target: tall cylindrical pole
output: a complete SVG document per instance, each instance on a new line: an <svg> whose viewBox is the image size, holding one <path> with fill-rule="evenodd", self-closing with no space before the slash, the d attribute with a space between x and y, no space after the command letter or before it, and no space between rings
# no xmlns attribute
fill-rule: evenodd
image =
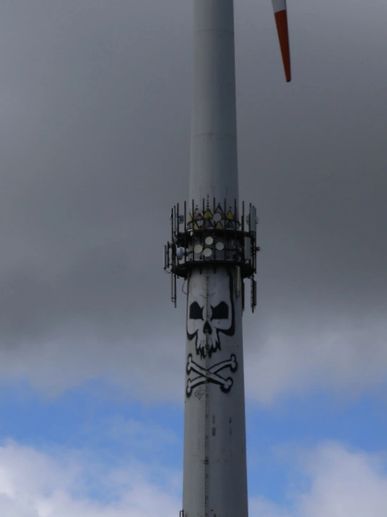
<svg viewBox="0 0 387 517"><path fill-rule="evenodd" d="M183 508L187 517L247 517L247 497L243 363L241 312L241 294L235 267L207 267L194 268L188 280L187 315L187 356L208 371L216 364L235 358L235 373L227 369L234 386L226 393L217 382L207 382L197 387L192 395L185 399L185 417ZM192 118L190 184L189 197L197 205L203 204L201 200L214 199L223 206L226 201L226 211L238 198L234 31L233 0L194 0L194 90ZM200 319L195 318L194 309L196 303L203 312ZM225 313L212 314L223 303ZM193 378L191 371L186 377Z"/></svg>
<svg viewBox="0 0 387 517"><path fill-rule="evenodd" d="M226 199L233 203L238 196L237 148L236 121L234 28L233 0L194 0L194 78L191 144L190 199L198 201L209 196L221 201Z"/></svg>
<svg viewBox="0 0 387 517"><path fill-rule="evenodd" d="M243 368L242 315L244 300L244 278L252 279L252 305L255 306L255 291L256 219L254 207L240 209L238 199L238 183L233 0L194 0L194 86L192 120L189 201L182 206L177 205L172 211L172 240L166 247L166 268L172 272L172 298L176 303L176 276L184 278L187 286L185 417L184 452L183 508L181 515L185 517L248 517L246 459L244 377Z"/></svg>

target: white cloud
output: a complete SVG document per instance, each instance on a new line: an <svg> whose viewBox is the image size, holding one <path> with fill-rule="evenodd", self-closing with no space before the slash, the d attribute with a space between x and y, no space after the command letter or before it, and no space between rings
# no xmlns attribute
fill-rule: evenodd
<svg viewBox="0 0 387 517"><path fill-rule="evenodd" d="M247 330L245 340L245 374L248 398L269 406L279 398L315 389L332 390L340 394L346 393L352 396L387 381L387 349L386 345L387 327L385 319L375 317L354 321L339 322L332 317L326 325L316 320L308 327L305 321L299 320L299 324L276 321L261 334L258 326ZM126 341L119 340L106 342L104 338L82 334L78 341L69 342L64 338L51 339L38 345L26 343L17 347L0 348L0 378L13 380L26 379L41 391L54 394L59 393L94 378L113 383L136 399L147 400L182 402L184 378L184 314L178 313L175 318L180 322L162 338L150 329L147 338L128 336Z"/></svg>
<svg viewBox="0 0 387 517"><path fill-rule="evenodd" d="M312 481L309 493L302 495L299 499L299 514L303 517L348 517L362 517L366 516L383 517L387 514L387 473L386 466L380 458L361 452L353 452L334 444L324 446L309 458L306 465L307 470Z"/></svg>
<svg viewBox="0 0 387 517"><path fill-rule="evenodd" d="M263 404L269 404L279 397L295 393L306 392L311 389L335 390L340 394L344 392L351 394L374 387L387 381L387 349L386 345L387 329L385 318L365 318L356 321L352 320L340 322L332 318L327 325L315 321L313 329L306 321L297 327L293 324L287 326L277 322L266 333L262 340L262 345L258 342L254 349L249 345L246 372L247 392L251 398Z"/></svg>
<svg viewBox="0 0 387 517"><path fill-rule="evenodd" d="M163 338L150 331L146 338L128 336L126 340L106 340L98 336L87 336L81 333L71 341L66 338L55 338L38 343L25 343L16 347L0 348L0 378L10 382L25 380L40 391L54 396L90 380L99 379L117 386L132 397L140 400L183 401L184 365L184 346L176 339ZM184 344L184 330L182 329L182 340Z"/></svg>
<svg viewBox="0 0 387 517"><path fill-rule="evenodd" d="M249 510L251 517L290 517L290 514L284 509L273 503L262 498L256 497L251 500L249 506Z"/></svg>
<svg viewBox="0 0 387 517"><path fill-rule="evenodd" d="M151 479L154 474L151 467L139 464L131 465L126 469L116 470L103 469L79 455L72 453L66 455L48 454L13 443L8 443L0 447L0 515L8 517L150 517L156 515L177 515L180 506L176 488L176 473L165 470L162 484L155 484ZM100 478L92 490L89 483L95 477Z"/></svg>
<svg viewBox="0 0 387 517"><path fill-rule="evenodd" d="M149 466L142 464L130 465L124 469L110 469L102 468L83 456L73 452L51 453L43 452L13 442L9 442L0 447L0 515L8 517L145 517L177 515L180 507L181 475L176 472L159 470L157 474L158 482L154 481L155 472ZM258 497L250 499L250 517L384 517L387 513L387 472L385 458L360 451L353 451L333 442L322 445L309 453L300 453L303 484L297 488L297 481L293 481L288 493L288 504L282 506ZM164 476L160 482L160 471Z"/></svg>
<svg viewBox="0 0 387 517"><path fill-rule="evenodd" d="M387 462L380 457L360 451L352 451L338 444L330 443L323 445L311 452L302 455L302 470L306 480L306 488L292 488L288 495L289 504L285 507L257 498L253 499L251 503L251 517L366 517L385 517L387 513Z"/></svg>

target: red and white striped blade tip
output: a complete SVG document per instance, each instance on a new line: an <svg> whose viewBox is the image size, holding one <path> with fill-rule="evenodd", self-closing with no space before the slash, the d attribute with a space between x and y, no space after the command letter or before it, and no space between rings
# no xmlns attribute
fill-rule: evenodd
<svg viewBox="0 0 387 517"><path fill-rule="evenodd" d="M286 80L287 82L291 82L291 67L290 52L289 37L288 24L287 11L286 0L272 0L280 46L282 57Z"/></svg>

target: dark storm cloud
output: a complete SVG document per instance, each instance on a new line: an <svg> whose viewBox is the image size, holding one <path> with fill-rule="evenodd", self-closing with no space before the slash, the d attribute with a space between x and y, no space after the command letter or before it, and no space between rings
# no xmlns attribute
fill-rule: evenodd
<svg viewBox="0 0 387 517"><path fill-rule="evenodd" d="M246 346L255 359L250 361L252 391L259 400L267 400L290 387L303 387L305 381L328 385L347 384L350 388L386 379L387 357L385 316L387 311L387 242L384 235L387 218L385 198L387 191L385 130L387 117L385 86L387 78L383 48L383 25L387 10L381 2L370 11L359 2L339 4L331 2L308 4L303 2L289 7L292 30L294 81L288 88L278 80L281 70L277 65L277 80L263 81L259 65L251 69L251 49L239 49L240 93L239 114L242 195L249 195L252 182L257 185L257 200L261 217L260 308L256 322L248 317ZM265 75L278 57L267 34L260 55ZM240 25L248 25L247 16L240 12Z"/></svg>
<svg viewBox="0 0 387 517"><path fill-rule="evenodd" d="M191 2L117 1L18 1L0 6L0 57L1 161L0 228L2 256L0 266L0 331L2 371L65 385L63 366L69 383L106 371L112 377L135 379L160 376L158 368L149 365L149 351L167 374L182 354L184 335L183 306L178 314L169 308L168 277L162 273L162 246L168 235L170 204L185 198L188 181L191 78ZM260 306L258 317L247 319L247 353L259 347L263 359L272 340L285 343L277 355L290 356L289 341L300 348L298 370L306 344L334 328L335 332L362 321L370 327L367 340L380 341L380 326L386 307L386 165L385 134L387 105L384 25L387 9L381 1L371 9L360 2L310 4L304 1L289 5L295 82L284 84L269 2L236 1L239 147L241 195L256 204L261 217ZM377 353L376 362L385 361L384 353ZM172 375L171 386L179 385ZM151 392L155 382L146 383Z"/></svg>
<svg viewBox="0 0 387 517"><path fill-rule="evenodd" d="M160 275L162 248L171 202L185 183L188 158L182 147L187 148L189 107L173 101L169 77L185 68L184 59L170 53L175 48L173 36L184 41L177 20L165 15L151 16L154 7L150 1L138 7L131 2L80 2L23 2L2 7L3 87L14 101L3 119L1 213L3 292L3 315L11 333L12 319L16 322L14 332L30 334L29 319L45 332L60 319L86 313L94 322L110 326L111 313L137 311L144 303L151 309L154 297L148 292L165 290L165 278ZM42 304L48 312L39 325L32 313L39 313ZM12 296L19 311L9 305L7 293ZM94 311L102 312L106 309L106 320ZM170 21L169 39L164 38Z"/></svg>

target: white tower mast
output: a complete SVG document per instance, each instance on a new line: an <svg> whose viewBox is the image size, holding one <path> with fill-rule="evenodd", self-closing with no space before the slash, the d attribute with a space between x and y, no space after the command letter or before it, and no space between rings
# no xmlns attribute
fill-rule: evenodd
<svg viewBox="0 0 387 517"><path fill-rule="evenodd" d="M172 299L176 304L176 277L185 278L187 288L187 324L185 406L184 472L182 517L248 517L246 460L242 325L242 313L244 305L244 278L251 278L251 303L253 310L256 303L256 211L251 204L246 212L243 204L239 208L237 153L233 0L194 0L194 91L192 121L189 202L174 207L171 214L172 234L165 251L165 268L172 273Z"/></svg>

